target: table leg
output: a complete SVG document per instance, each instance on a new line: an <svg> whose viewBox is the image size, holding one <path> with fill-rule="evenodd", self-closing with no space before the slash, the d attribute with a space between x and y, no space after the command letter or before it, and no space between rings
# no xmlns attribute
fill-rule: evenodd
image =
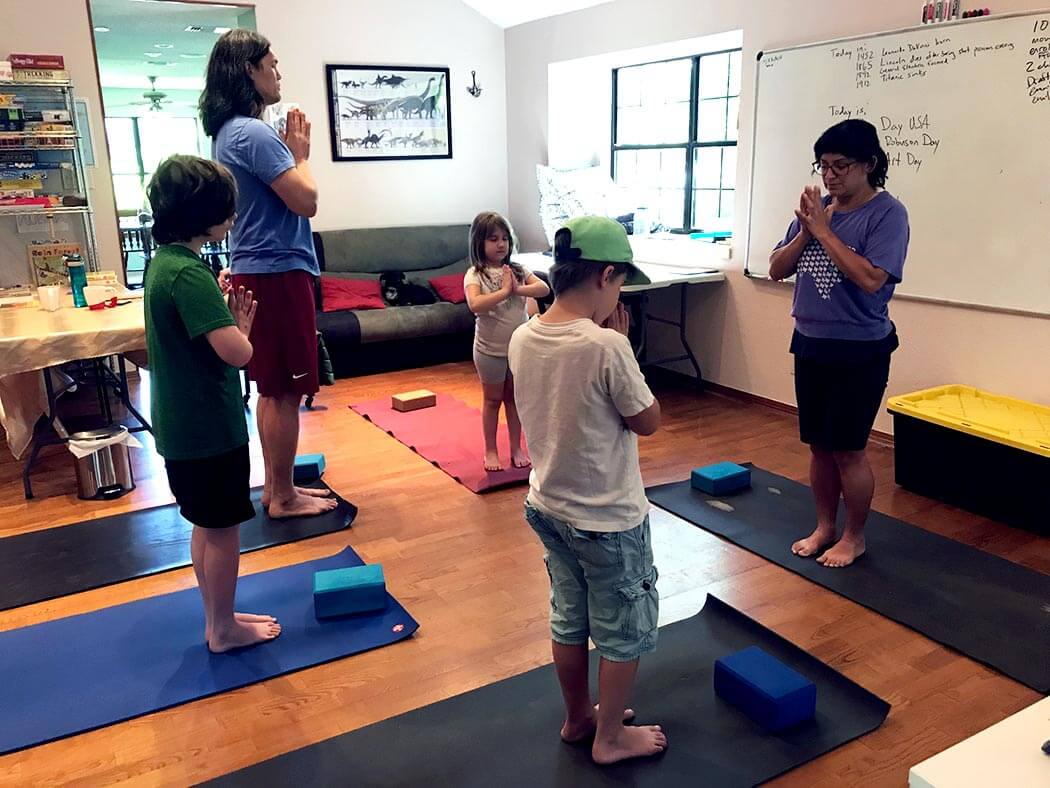
<svg viewBox="0 0 1050 788"><path fill-rule="evenodd" d="M689 361L694 370L698 385L702 386L703 380L701 369L688 341L687 332L687 283L678 284L680 291L680 309L678 321L650 315L646 309L643 318L643 326L651 321L677 327L679 331L679 341L684 351L683 355L653 360L639 358L640 364L648 366L686 360Z"/></svg>
<svg viewBox="0 0 1050 788"><path fill-rule="evenodd" d="M132 414L137 420L141 426L133 429L128 430L132 432L145 430L152 433L152 427L131 403L130 398L129 386L127 378L126 361L123 355L118 355L119 382L115 388L118 392L121 400L128 412Z"/></svg>
<svg viewBox="0 0 1050 788"><path fill-rule="evenodd" d="M40 420L34 426L30 453L24 465L22 476L23 480L24 498L32 499L33 495L30 477L31 470L42 447L50 444L42 433ZM57 399L49 368L42 370L47 400L47 407L46 426L42 429L50 429L54 432L54 423L56 416L56 403Z"/></svg>

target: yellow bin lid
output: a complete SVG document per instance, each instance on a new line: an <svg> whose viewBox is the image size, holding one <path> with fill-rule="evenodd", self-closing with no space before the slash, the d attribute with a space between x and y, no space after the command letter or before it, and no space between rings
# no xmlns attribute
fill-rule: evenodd
<svg viewBox="0 0 1050 788"><path fill-rule="evenodd" d="M948 385L889 398L888 411L912 417L1050 458L1050 408L1006 396L988 393L965 385Z"/></svg>

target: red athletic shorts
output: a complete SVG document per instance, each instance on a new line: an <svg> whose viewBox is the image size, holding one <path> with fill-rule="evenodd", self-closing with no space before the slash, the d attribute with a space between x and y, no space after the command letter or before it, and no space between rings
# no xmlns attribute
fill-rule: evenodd
<svg viewBox="0 0 1050 788"><path fill-rule="evenodd" d="M258 305L250 336L254 351L248 369L250 378L256 382L261 396L310 395L318 392L318 359L313 276L302 269L272 274L239 274L232 277L232 286L251 290Z"/></svg>

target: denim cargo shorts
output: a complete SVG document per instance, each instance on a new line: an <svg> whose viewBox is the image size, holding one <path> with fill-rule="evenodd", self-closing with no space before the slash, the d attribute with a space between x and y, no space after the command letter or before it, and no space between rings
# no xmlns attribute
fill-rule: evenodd
<svg viewBox="0 0 1050 788"><path fill-rule="evenodd" d="M659 598L656 586L658 574L654 567L648 515L637 527L622 532L597 532L581 530L543 513L526 503L525 518L545 547L545 559L551 584L551 603L550 622L553 641L566 645L585 644L589 636L602 657L615 662L632 661L656 648Z"/></svg>

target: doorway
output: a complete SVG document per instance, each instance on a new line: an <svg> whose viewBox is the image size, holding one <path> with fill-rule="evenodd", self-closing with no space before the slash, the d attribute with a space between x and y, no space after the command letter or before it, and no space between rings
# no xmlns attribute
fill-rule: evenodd
<svg viewBox="0 0 1050 788"><path fill-rule="evenodd" d="M145 189L157 165L173 153L211 157L210 141L203 133L197 111L198 100L204 84L207 59L218 36L233 28L256 29L255 6L162 0L89 0L102 97L106 138L108 144L127 286L141 286L152 253L151 218Z"/></svg>

